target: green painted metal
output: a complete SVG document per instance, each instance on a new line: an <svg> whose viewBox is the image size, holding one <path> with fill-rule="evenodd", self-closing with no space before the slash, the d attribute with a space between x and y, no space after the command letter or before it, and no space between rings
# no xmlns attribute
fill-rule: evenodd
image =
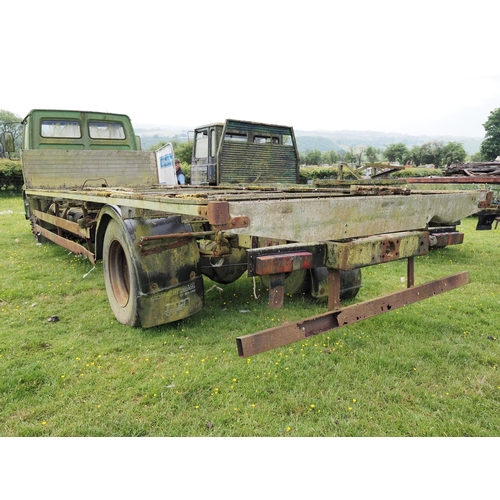
<svg viewBox="0 0 500 500"><path fill-rule="evenodd" d="M86 187L128 187L151 186L158 183L158 172L156 164L155 153L150 151L106 150L80 150L40 149L38 150L21 150L21 156L26 189L38 188L51 189L82 189Z"/></svg>
<svg viewBox="0 0 500 500"><path fill-rule="evenodd" d="M229 119L223 124L211 124L195 129L195 145L191 168L191 183L197 185L228 185L232 184L253 185L284 183L299 183L299 156L294 134L292 127Z"/></svg>
<svg viewBox="0 0 500 500"><path fill-rule="evenodd" d="M237 183L249 185L255 184L278 183L299 183L299 158L293 128L284 126L227 119L220 140L217 158L217 180L219 185ZM229 138L239 136L247 140L233 140Z"/></svg>
<svg viewBox="0 0 500 500"><path fill-rule="evenodd" d="M23 149L64 149L68 150L89 149L109 149L140 150L140 140L135 135L130 119L127 115L110 113L41 109L34 109L23 119L24 129ZM88 127L90 122L103 124L108 123L123 127L123 138L111 137L92 137ZM65 124L75 124L70 133L69 131L59 133L55 132L56 124L61 132ZM44 125L49 123L54 125L49 133L44 133Z"/></svg>

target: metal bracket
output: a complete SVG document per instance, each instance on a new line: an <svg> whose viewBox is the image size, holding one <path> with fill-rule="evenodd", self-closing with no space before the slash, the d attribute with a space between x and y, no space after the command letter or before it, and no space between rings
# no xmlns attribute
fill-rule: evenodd
<svg viewBox="0 0 500 500"><path fill-rule="evenodd" d="M229 203L226 201L209 201L206 207L201 207L197 210L199 215L206 218L211 225L215 226L218 231L223 229L227 230L231 229L244 228L250 226L250 219L246 216L241 216L231 217L229 209Z"/></svg>
<svg viewBox="0 0 500 500"><path fill-rule="evenodd" d="M311 252L294 252L270 255L261 255L255 258L255 273L260 276L265 275L269 275L270 279L269 290L269 309L275 309L281 307L284 301L284 287L286 274L297 270L310 269L313 265L313 256Z"/></svg>

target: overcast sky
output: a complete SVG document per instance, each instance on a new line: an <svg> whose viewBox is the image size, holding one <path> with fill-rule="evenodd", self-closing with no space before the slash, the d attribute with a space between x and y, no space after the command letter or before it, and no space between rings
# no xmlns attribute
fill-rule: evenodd
<svg viewBox="0 0 500 500"><path fill-rule="evenodd" d="M128 114L135 125L156 124L191 127L228 118L292 125L296 130L368 130L409 134L484 136L483 124L491 111L500 106L500 73L497 11L493 0L466 2L439 0L411 2L400 0L321 0L286 1L274 0L231 1L168 0L131 2L108 0L77 2L47 0L41 1L10 0L2 3L2 76L0 80L0 107L23 117L33 108L94 110Z"/></svg>

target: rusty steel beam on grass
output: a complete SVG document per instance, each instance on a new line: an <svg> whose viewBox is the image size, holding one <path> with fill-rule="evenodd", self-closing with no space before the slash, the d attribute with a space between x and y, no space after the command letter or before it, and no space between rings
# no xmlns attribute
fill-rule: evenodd
<svg viewBox="0 0 500 500"><path fill-rule="evenodd" d="M468 270L460 273L446 277L371 300L301 320L294 323L287 323L276 327L240 337L236 339L239 357L247 357L305 339L309 337L375 316L457 288L471 282Z"/></svg>

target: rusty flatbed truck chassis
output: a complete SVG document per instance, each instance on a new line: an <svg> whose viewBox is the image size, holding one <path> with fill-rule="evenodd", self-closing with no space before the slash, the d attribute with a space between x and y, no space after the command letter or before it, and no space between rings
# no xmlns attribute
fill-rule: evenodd
<svg viewBox="0 0 500 500"><path fill-rule="evenodd" d="M203 274L218 283L229 283L243 275L268 277L270 309L282 306L287 280L290 276L311 273L311 294L317 297L328 296L328 313L238 338L237 345L240 356L248 356L394 309L469 283L468 271L414 287L413 257L426 254L437 235L446 243L459 243L454 228L461 219L477 212L491 201L488 191L421 192L378 190L363 191L362 187L352 186L347 189L309 187L297 185L223 185L167 186L158 183L158 168L154 152L109 148L69 150L59 147L22 150L25 206L35 235L52 241L95 262L102 259L107 292L111 307L117 319L126 325L149 327L182 319L200 310L204 304ZM408 259L408 290L340 309L342 277L363 267L397 260ZM119 121L118 115L98 118L103 129L105 120ZM281 147L280 137L271 140Z"/></svg>

